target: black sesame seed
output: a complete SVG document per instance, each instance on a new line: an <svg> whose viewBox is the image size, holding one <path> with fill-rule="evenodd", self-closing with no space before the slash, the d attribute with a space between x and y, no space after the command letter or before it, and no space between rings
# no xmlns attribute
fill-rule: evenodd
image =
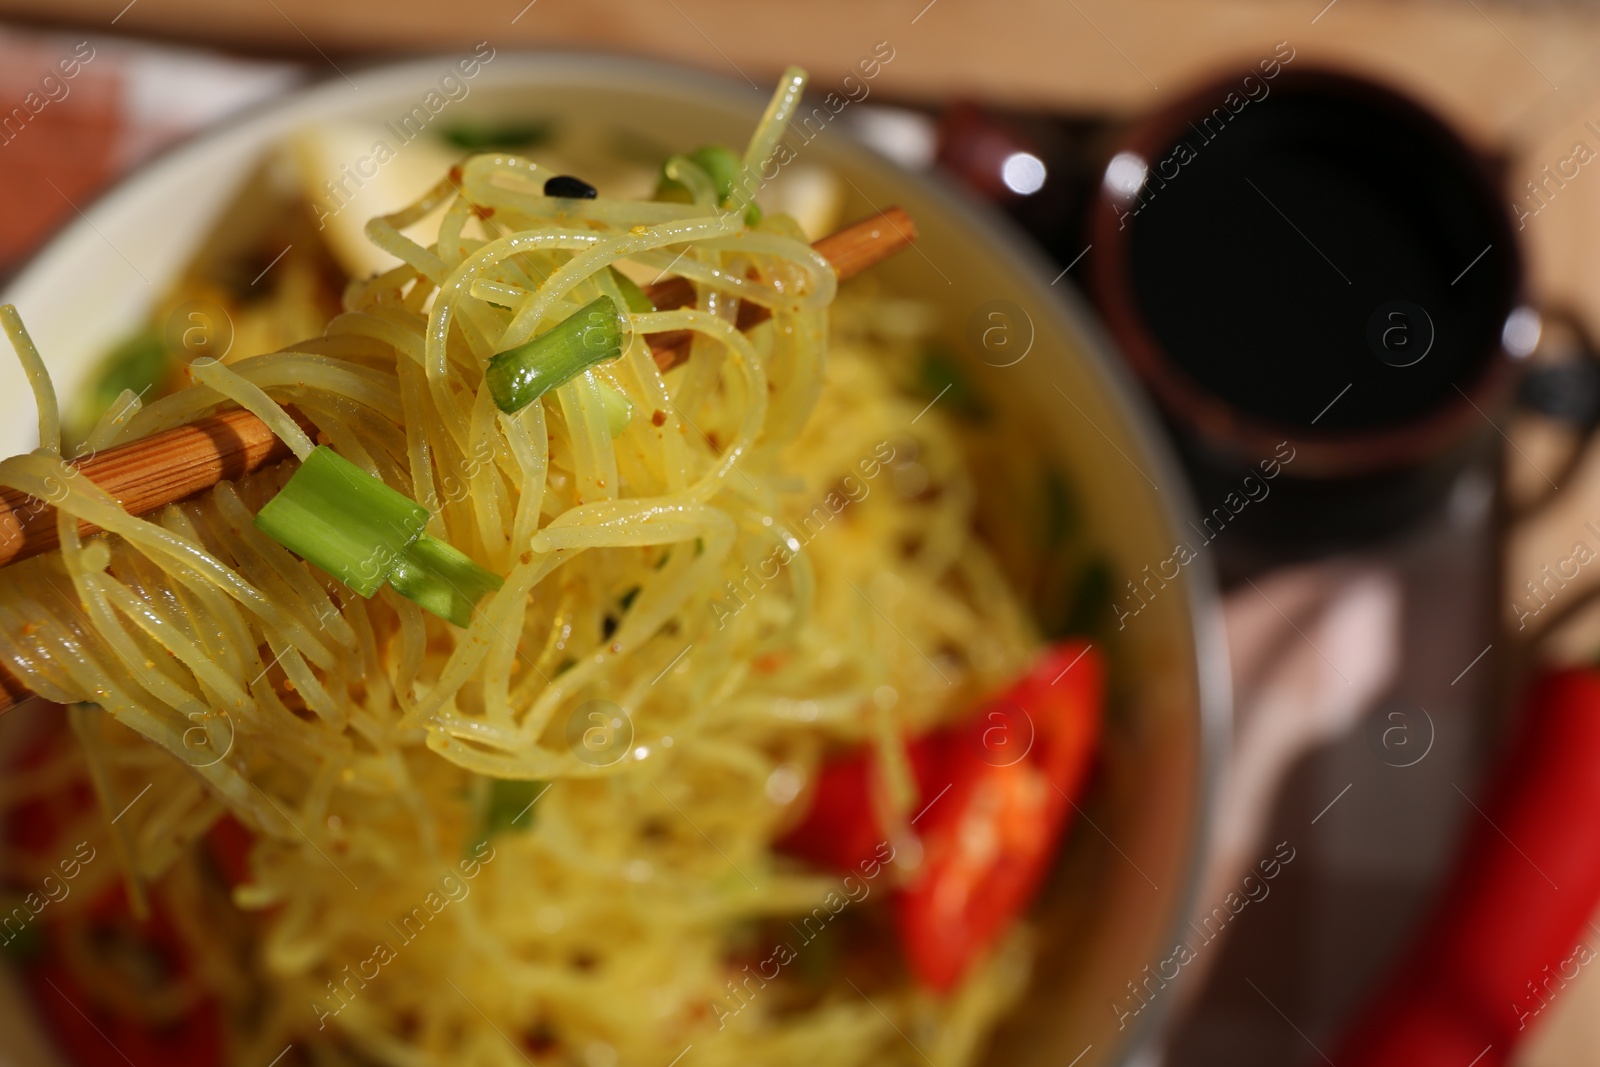
<svg viewBox="0 0 1600 1067"><path fill-rule="evenodd" d="M544 185L544 195L554 197L581 199L595 199L599 193L596 188L580 179L569 175L560 175L548 179Z"/></svg>

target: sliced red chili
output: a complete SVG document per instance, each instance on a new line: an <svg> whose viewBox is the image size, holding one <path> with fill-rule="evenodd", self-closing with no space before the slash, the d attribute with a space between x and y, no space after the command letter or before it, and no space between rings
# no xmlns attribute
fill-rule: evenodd
<svg viewBox="0 0 1600 1067"><path fill-rule="evenodd" d="M47 951L26 971L30 991L50 1031L70 1062L83 1065L131 1062L172 1067L216 1067L224 1061L224 1042L218 1005L209 999L197 1003L180 1017L160 1024L129 1011L109 989L124 984L131 989L187 972L193 963L178 931L158 902L152 902L154 915L146 923L134 920L120 884L98 896L87 914L46 924Z"/></svg>
<svg viewBox="0 0 1600 1067"><path fill-rule="evenodd" d="M70 1062L83 1065L132 1063L181 1067L214 1067L225 1058L220 1008L213 1000L202 1000L180 1017L158 1025L130 1010L120 989L144 989L173 975L187 974L194 963L174 922L157 899L148 922L135 920L120 880L100 892L86 908L53 903L43 908L23 932L42 949L27 959L15 960L0 947L0 965L16 962L45 1026ZM104 846L87 855L71 847L65 829L97 802L86 780L13 809L18 816L5 822L6 844L13 850L48 859L114 864L115 860ZM64 727L51 730L12 766L38 767L76 741ZM73 893L83 884L57 876ZM36 897L44 895L44 887L29 887Z"/></svg>
<svg viewBox="0 0 1600 1067"><path fill-rule="evenodd" d="M1104 697L1104 661L1098 650L1084 641L1068 641L1048 649L1027 674L965 724L927 734L907 747L911 766L926 807L914 818L923 846L923 862L895 899L896 918L905 954L918 978L936 991L948 991L1029 904L1042 883L1086 779L1098 741ZM850 869L869 858L885 835L871 802L874 774L870 755L860 752L826 766L820 774L813 805L804 820L779 845L783 850L829 868Z"/></svg>

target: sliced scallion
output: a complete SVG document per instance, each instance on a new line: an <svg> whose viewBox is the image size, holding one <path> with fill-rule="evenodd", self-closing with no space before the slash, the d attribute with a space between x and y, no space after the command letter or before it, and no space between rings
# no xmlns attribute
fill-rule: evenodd
<svg viewBox="0 0 1600 1067"><path fill-rule="evenodd" d="M738 185L743 173L743 162L731 149L720 145L707 145L689 153L686 158L695 164L710 178L718 200L718 206L725 208L733 206ZM689 191L683 184L668 177L663 173L658 183L656 196L659 200L688 202L691 198ZM752 226L761 220L761 209L751 200L744 207L746 222Z"/></svg>
<svg viewBox="0 0 1600 1067"><path fill-rule="evenodd" d="M487 594L497 590L503 585L503 579L486 570L451 545L423 534L406 547L390 573L388 581L396 592L436 615L462 628L467 628L478 603Z"/></svg>
<svg viewBox="0 0 1600 1067"><path fill-rule="evenodd" d="M725 203L731 198L742 171L742 163L732 150L720 145L708 145L690 153L689 158L703 169L713 181L720 202Z"/></svg>
<svg viewBox="0 0 1600 1067"><path fill-rule="evenodd" d="M419 537L430 516L427 510L325 446L318 446L310 452L280 492L264 505L255 518L255 526L285 547L343 582L360 596L369 598L384 584L407 547Z"/></svg>
<svg viewBox="0 0 1600 1067"><path fill-rule="evenodd" d="M531 810L534 804L549 786L547 782L535 780L516 780L492 779L489 787L482 836L487 837L515 829L527 829L533 824L534 814Z"/></svg>
<svg viewBox="0 0 1600 1067"><path fill-rule="evenodd" d="M369 598L386 583L427 610L465 629L479 600L504 582L452 547L423 533L430 512L324 445L309 452L282 490L264 505L255 518L255 526L284 547L337 578L360 596Z"/></svg>
<svg viewBox="0 0 1600 1067"><path fill-rule="evenodd" d="M593 365L620 356L622 349L622 331L619 311L613 298L603 296L586 305L551 329L523 344L491 357L485 373L486 383L499 409L507 413L516 412Z"/></svg>
<svg viewBox="0 0 1600 1067"><path fill-rule="evenodd" d="M634 314L652 313L657 310L653 302L633 280L613 267L608 267L610 275L622 293L627 310Z"/></svg>

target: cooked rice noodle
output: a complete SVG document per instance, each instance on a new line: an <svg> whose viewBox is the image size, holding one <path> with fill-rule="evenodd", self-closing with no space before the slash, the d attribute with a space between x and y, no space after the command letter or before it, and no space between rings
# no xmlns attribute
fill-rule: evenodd
<svg viewBox="0 0 1600 1067"><path fill-rule="evenodd" d="M198 840L226 813L251 831L250 876L232 897L252 918L247 966L220 936L185 927L199 966L145 1006L153 1021L211 989L230 1003L229 1061L267 1064L288 1044L342 1048L362 1062L400 1065L547 1062L541 1048L590 1064L664 1063L692 1044L692 1064L966 1063L1026 979L1027 937L1015 933L942 1002L902 977L861 991L819 963L828 951L795 934L841 884L772 850L809 795L782 784L811 781L824 755L864 742L878 747L892 783L881 813L901 862L860 883L882 899L916 854L907 819L919 802L903 756L906 740L958 715L1021 668L1037 638L972 531L973 485L943 411L895 387L894 346L866 335L827 340L835 277L790 221L774 216L753 229L712 205L547 199L536 163L491 153L368 230L403 265L353 285L324 336L285 351L192 368L197 382L174 395L107 415L90 440L101 449L244 403L303 454L313 445L282 410L292 404L339 453L430 508L430 531L506 579L462 631L384 589L366 601L251 527L250 517L288 478L289 463L140 519L61 462L54 396L30 343L18 343L39 401L42 451L0 461L0 482L58 506L62 550L9 567L0 600L0 657L34 692L77 709L82 765L110 814L151 789L117 824L76 827L123 859L91 866L86 879L124 878L171 914L199 915ZM482 383L485 361L615 288L610 264L644 277L668 270L694 283L697 307L629 316L628 349L513 416L497 411ZM549 783L512 827L487 835L491 778ZM662 375L642 336L661 329L693 332L688 364ZM756 166L773 150L799 85L786 83L744 162ZM747 961L767 955L785 937L798 957L774 983L751 979ZM773 319L745 335L732 326L741 300L769 307ZM626 397L633 415L615 439L606 423L606 389ZM413 243L407 227L439 210L446 221L434 246ZM60 783L43 774L15 781L7 803ZM602 758L589 749L593 727L612 741ZM80 539L80 518L107 532Z"/></svg>

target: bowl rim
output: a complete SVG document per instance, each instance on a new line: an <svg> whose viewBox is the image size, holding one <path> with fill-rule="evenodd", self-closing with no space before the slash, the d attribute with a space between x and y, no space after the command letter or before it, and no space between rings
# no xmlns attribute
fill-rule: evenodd
<svg viewBox="0 0 1600 1067"><path fill-rule="evenodd" d="M1175 533L1198 514L1193 493L1155 414L1102 322L1076 287L1044 283L1056 270L1014 222L935 173L913 173L846 134L829 148L858 165L893 172L896 181L914 188L998 259L1010 263L1027 290L1028 306L1053 319L1056 330L1079 341L1088 374L1096 381L1157 479L1156 510L1169 532ZM436 79L441 67L457 57L441 52L396 61L380 60L324 75L273 98L257 102L151 156L89 200L30 254L0 290L0 303L11 303L32 278L88 240L107 242L94 224L199 159L231 149L254 152L302 123L346 111L340 99L362 81L360 92L395 93ZM1232 685L1219 588L1212 560L1202 557L1184 568L1184 595L1197 694L1195 787L1181 887L1172 895L1173 909L1161 929L1168 937L1181 936L1194 909L1210 855L1211 827L1231 739ZM759 114L768 96L761 89L706 71L661 60L606 53L507 48L481 69L476 85L604 80L609 87L629 87L645 92L667 84L682 92ZM1128 1063L1158 1040L1176 1006L1167 998L1143 1011L1129 1027L1114 1062Z"/></svg>

